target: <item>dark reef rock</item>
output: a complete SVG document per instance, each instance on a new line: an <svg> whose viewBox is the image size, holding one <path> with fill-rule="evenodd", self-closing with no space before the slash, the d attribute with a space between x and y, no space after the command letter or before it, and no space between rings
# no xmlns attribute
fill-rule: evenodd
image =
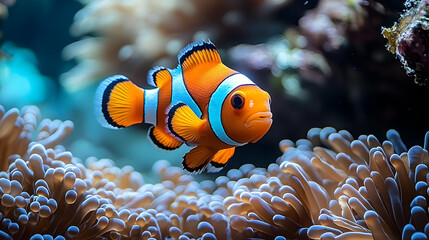
<svg viewBox="0 0 429 240"><path fill-rule="evenodd" d="M388 40L387 46L389 51L397 55L403 64L406 70L408 75L414 76L416 84L429 86L429 6L429 0L416 1L410 0L405 3L406 10L399 20L399 23L395 23L391 28L384 28L382 33Z"/></svg>

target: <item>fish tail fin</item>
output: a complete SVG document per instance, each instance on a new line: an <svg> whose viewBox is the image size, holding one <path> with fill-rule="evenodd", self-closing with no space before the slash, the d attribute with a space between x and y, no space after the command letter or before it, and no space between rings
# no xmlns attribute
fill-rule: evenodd
<svg viewBox="0 0 429 240"><path fill-rule="evenodd" d="M124 127L143 122L144 116L143 108L144 104L144 90L135 85L124 76L120 75L115 75L104 80L98 87L95 98L95 111L98 119L102 126L115 129Z"/></svg>

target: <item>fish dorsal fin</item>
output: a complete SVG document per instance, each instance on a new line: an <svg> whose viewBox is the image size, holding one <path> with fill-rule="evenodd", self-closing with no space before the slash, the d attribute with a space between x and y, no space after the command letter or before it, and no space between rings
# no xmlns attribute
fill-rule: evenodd
<svg viewBox="0 0 429 240"><path fill-rule="evenodd" d="M160 87L163 85L172 81L172 77L170 73L167 68L161 67L156 67L149 71L147 79L148 80L148 84L155 87Z"/></svg>
<svg viewBox="0 0 429 240"><path fill-rule="evenodd" d="M194 42L188 45L180 51L178 55L178 59L181 66L183 70L188 69L201 64L208 63L220 63L221 61L217 49L214 44L210 41L206 41L200 40L201 41Z"/></svg>

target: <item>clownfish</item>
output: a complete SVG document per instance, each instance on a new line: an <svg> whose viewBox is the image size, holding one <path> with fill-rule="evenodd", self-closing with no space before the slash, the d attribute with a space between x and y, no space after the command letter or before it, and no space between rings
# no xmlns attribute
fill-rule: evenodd
<svg viewBox="0 0 429 240"><path fill-rule="evenodd" d="M234 153L235 147L242 146L250 142L254 143L266 134L272 123L272 114L270 108L271 99L269 94L261 89L246 76L229 68L222 63L215 45L209 41L199 41L190 44L181 50L178 56L179 65L174 69L156 67L148 73L148 82L154 89L143 89L137 86L124 76L120 75L111 76L104 80L98 87L95 98L95 109L98 119L103 126L110 128L121 128L140 123L147 123L152 125L148 132L149 137L157 147L167 150L173 150L179 147L184 143L194 147L183 158L183 168L190 173L199 173L203 171L216 172L222 169Z"/></svg>

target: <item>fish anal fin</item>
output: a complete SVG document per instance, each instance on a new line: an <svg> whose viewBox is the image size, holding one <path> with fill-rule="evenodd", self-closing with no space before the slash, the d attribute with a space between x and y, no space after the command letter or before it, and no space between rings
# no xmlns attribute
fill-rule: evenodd
<svg viewBox="0 0 429 240"><path fill-rule="evenodd" d="M217 152L213 157L208 165L207 170L207 172L217 172L221 170L227 163L234 153L235 151L235 147L233 147L231 148L223 149Z"/></svg>
<svg viewBox="0 0 429 240"><path fill-rule="evenodd" d="M167 124L168 128L173 135L183 141L191 143L198 143L200 136L200 130L202 126L207 120L202 120L194 113L190 107L183 103L178 103L171 108L168 113L168 117Z"/></svg>
<svg viewBox="0 0 429 240"><path fill-rule="evenodd" d="M189 69L195 66L206 63L221 63L220 57L216 48L213 43L209 41L205 41L201 40L190 44L183 48L179 54L178 57L179 62L183 70Z"/></svg>
<svg viewBox="0 0 429 240"><path fill-rule="evenodd" d="M161 67L155 67L155 68L148 72L148 83L153 86L160 87L164 85L165 84L171 83L172 79L172 77L170 73L167 68Z"/></svg>
<svg viewBox="0 0 429 240"><path fill-rule="evenodd" d="M199 173L205 170L208 164L215 153L215 151L206 147L201 146L197 146L191 150L183 157L184 159L182 163L184 170L188 171L190 173Z"/></svg>
<svg viewBox="0 0 429 240"><path fill-rule="evenodd" d="M164 127L155 126L150 128L148 133L149 137L154 144L158 147L165 150L173 150L181 146L183 142L180 141L173 137L168 133L165 132Z"/></svg>

